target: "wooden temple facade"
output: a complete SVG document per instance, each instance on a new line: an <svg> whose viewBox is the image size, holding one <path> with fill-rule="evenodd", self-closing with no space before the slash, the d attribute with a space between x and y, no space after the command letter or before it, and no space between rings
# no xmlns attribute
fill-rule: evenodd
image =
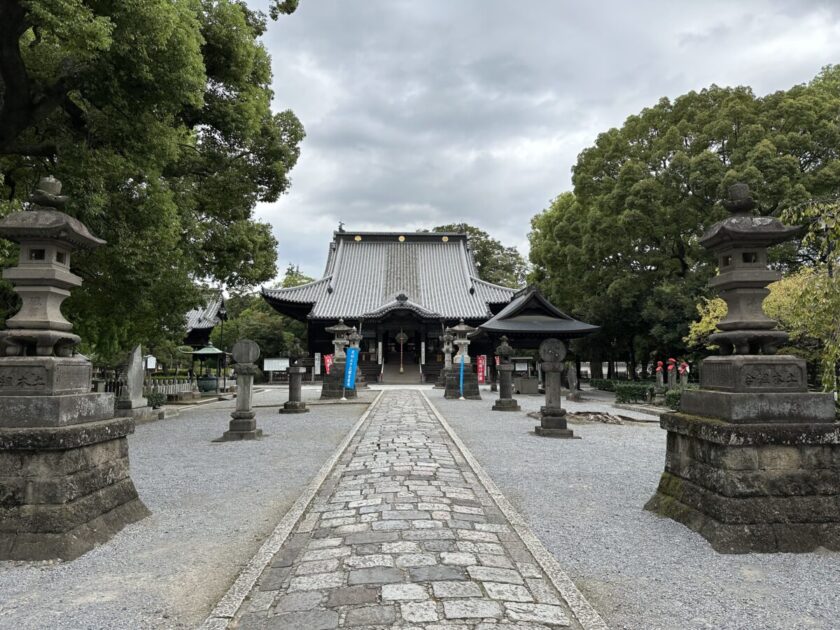
<svg viewBox="0 0 840 630"><path fill-rule="evenodd" d="M536 347L540 339L550 336L566 339L588 334L597 328L573 319L552 306L535 288L517 289L496 285L479 279L466 233L445 233L335 232L329 250L325 269L322 279L298 287L262 290L262 295L272 307L281 313L308 324L308 353L332 354L332 336L324 330L342 319L345 324L356 327L362 336L360 367L367 380L389 383L435 382L444 364L442 337L446 328L458 325L459 321L478 329L469 347L469 354L492 356L502 333L521 343L520 348Z"/></svg>

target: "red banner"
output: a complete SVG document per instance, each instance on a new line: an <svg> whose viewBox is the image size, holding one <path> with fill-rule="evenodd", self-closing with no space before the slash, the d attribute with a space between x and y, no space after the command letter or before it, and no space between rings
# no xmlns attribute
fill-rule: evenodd
<svg viewBox="0 0 840 630"><path fill-rule="evenodd" d="M333 354L323 355L324 362L325 374L329 375L332 364L333 364L334 356Z"/></svg>
<svg viewBox="0 0 840 630"><path fill-rule="evenodd" d="M479 384L484 384L487 365L487 355L477 355L477 368L478 380Z"/></svg>

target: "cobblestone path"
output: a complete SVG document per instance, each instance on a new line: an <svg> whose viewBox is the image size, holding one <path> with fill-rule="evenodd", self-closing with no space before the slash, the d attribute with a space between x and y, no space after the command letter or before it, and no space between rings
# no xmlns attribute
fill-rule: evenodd
<svg viewBox="0 0 840 630"><path fill-rule="evenodd" d="M316 630L338 628L374 628L539 630L562 627L582 627L462 456L419 391L401 390L385 392L296 527L258 580L233 624L240 629Z"/></svg>

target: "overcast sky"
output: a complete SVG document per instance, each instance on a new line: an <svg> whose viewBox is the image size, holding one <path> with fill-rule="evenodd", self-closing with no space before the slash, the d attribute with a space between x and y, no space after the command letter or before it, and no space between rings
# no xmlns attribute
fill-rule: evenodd
<svg viewBox="0 0 840 630"><path fill-rule="evenodd" d="M264 39L272 57L276 110L292 108L308 132L289 192L276 203L258 206L257 216L271 223L279 243L278 263L281 273L291 261L308 274L320 278L332 233L341 219L349 230L411 230L465 220L526 254L530 219L560 193L571 189L571 169L579 152L594 142L596 136L664 96L672 97L708 86L747 84L759 95L808 81L826 64L840 62L840 2L803 1L573 0L302 0L296 13L271 24ZM250 0L253 8L267 7L267 0Z"/></svg>

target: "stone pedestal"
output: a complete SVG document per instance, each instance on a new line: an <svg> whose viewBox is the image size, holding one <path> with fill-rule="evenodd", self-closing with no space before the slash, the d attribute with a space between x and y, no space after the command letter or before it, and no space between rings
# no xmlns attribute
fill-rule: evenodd
<svg viewBox="0 0 840 630"><path fill-rule="evenodd" d="M278 412L282 414L287 413L303 413L310 412L302 398L302 378L307 368L294 366L287 369L289 380L289 399Z"/></svg>
<svg viewBox="0 0 840 630"><path fill-rule="evenodd" d="M466 364L464 367L464 375L463 398L473 400L481 400L477 374L473 372L470 365ZM444 397L447 399L458 399L461 397L460 384L460 366L453 364L452 368L446 373L446 380Z"/></svg>
<svg viewBox="0 0 840 630"><path fill-rule="evenodd" d="M440 370L437 379L434 386L435 389L445 389L446 385L447 373L452 369L445 367Z"/></svg>
<svg viewBox="0 0 840 630"><path fill-rule="evenodd" d="M0 560L20 560L73 559L108 540L126 525L150 514L140 500L129 474L127 435L135 430L133 418L114 418L114 396L110 393L90 393L91 363L80 357L7 357L0 359Z"/></svg>
<svg viewBox="0 0 840 630"><path fill-rule="evenodd" d="M253 382L257 369L255 362L259 357L260 352L257 344L249 340L240 340L233 346L232 353L235 363L234 367L237 383L236 410L230 414L232 418L229 424L229 428L217 442L226 441L256 440L263 436L263 431L256 426L255 413L252 408Z"/></svg>
<svg viewBox="0 0 840 630"><path fill-rule="evenodd" d="M492 407L492 410L499 411L520 411L521 409L517 402L512 396L512 379L513 365L509 364L500 364L497 368L497 372L499 376L499 397Z"/></svg>
<svg viewBox="0 0 840 630"><path fill-rule="evenodd" d="M330 374L324 374L320 399L342 399L340 398L354 399L358 396L356 388L352 389L343 388L345 364L345 360L334 362L331 367Z"/></svg>
<svg viewBox="0 0 840 630"><path fill-rule="evenodd" d="M725 553L808 552L822 547L840 551L840 427L835 423L809 423L733 424L683 413L670 413L662 415L661 426L668 431L666 465L656 493L647 503L646 509L678 521L705 537L716 551Z"/></svg>

